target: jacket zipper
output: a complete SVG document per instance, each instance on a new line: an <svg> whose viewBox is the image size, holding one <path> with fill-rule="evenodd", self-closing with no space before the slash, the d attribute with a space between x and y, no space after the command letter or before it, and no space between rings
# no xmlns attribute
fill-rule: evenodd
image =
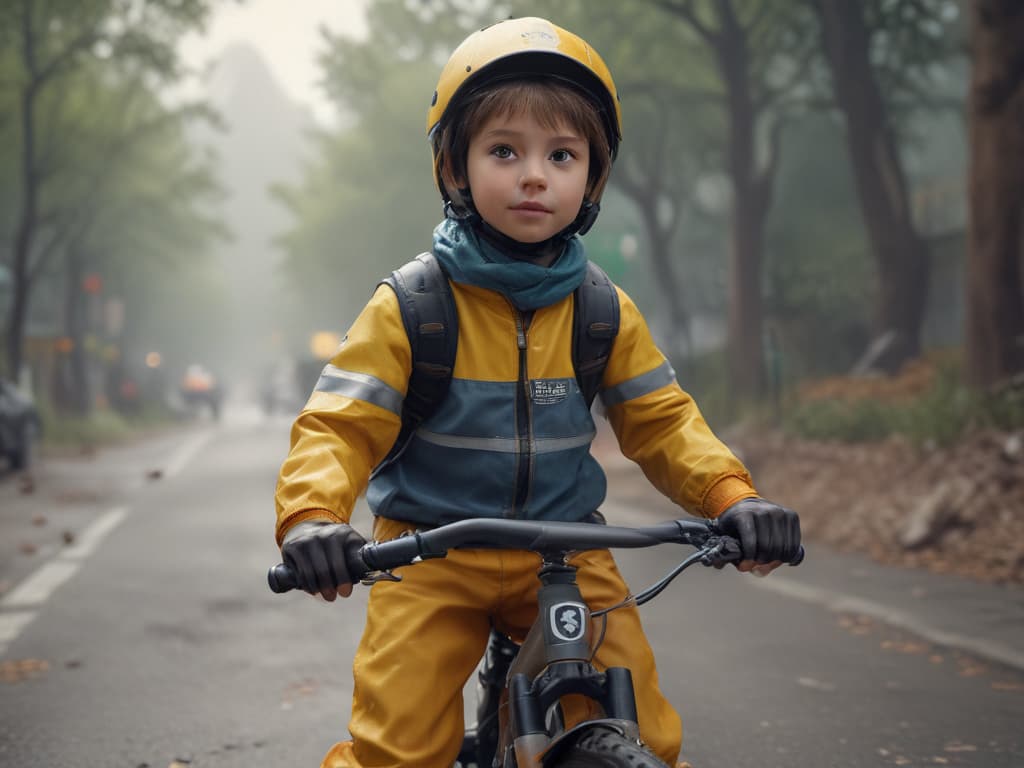
<svg viewBox="0 0 1024 768"><path fill-rule="evenodd" d="M516 435L519 442L516 458L516 484L514 500L508 516L514 519L523 510L529 497L533 468L532 444L533 444L530 385L527 364L527 331L530 319L521 311L514 309L517 341L519 352L519 374L516 399Z"/></svg>

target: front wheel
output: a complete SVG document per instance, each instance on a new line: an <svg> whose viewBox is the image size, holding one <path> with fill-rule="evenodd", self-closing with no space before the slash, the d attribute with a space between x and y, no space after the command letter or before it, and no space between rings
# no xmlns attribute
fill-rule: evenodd
<svg viewBox="0 0 1024 768"><path fill-rule="evenodd" d="M611 729L598 727L589 730L580 737L573 746L567 748L554 764L552 768L668 768L661 760L640 744Z"/></svg>

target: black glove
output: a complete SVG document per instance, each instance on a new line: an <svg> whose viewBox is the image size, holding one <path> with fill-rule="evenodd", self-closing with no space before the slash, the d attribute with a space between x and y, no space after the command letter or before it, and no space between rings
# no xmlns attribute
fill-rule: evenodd
<svg viewBox="0 0 1024 768"><path fill-rule="evenodd" d="M306 521L296 525L288 531L284 538L281 549L283 560L295 574L299 588L311 594L321 594L327 601L333 601L339 593L347 597L351 592L352 578L348 571L347 562L366 542L364 538L349 525L318 521Z"/></svg>
<svg viewBox="0 0 1024 768"><path fill-rule="evenodd" d="M796 512L760 498L747 498L733 504L719 516L718 521L721 531L739 540L744 560L751 560L764 564L777 561L788 562L795 558L799 551L801 539L799 518Z"/></svg>

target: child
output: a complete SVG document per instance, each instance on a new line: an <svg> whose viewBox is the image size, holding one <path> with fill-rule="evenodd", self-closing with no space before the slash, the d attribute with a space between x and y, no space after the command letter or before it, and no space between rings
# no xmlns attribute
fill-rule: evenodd
<svg viewBox="0 0 1024 768"><path fill-rule="evenodd" d="M595 425L574 376L571 353L572 297L588 266L579 234L593 223L621 134L618 96L605 64L585 41L541 18L504 21L471 35L456 49L441 75L427 119L437 181L447 217L434 231L433 252L449 277L459 318L457 357L447 398L413 435L402 454L369 477L397 440L412 354L394 290L381 285L353 325L296 422L277 488L277 539L302 588L330 600L352 593L344 553L365 542L348 524L357 497L366 489L378 541L461 518L591 519L605 496L606 479L589 451ZM404 570L401 584L379 582L370 591L365 631L354 661L355 688L349 740L333 746L322 766L448 766L458 755L464 727L462 689L483 653L492 627L520 641L535 616L537 555L521 551L459 550ZM601 397L624 454L639 463L655 486L690 512L719 519L741 540L746 559L740 570L770 570L799 549L799 523L795 513L758 498L745 467L715 438L655 344L637 307L619 290L620 328L603 374ZM598 667L628 666L633 672L642 737L654 753L674 765L681 741L680 719L658 689L654 660L634 607L614 612L595 660ZM606 608L629 593L608 551L587 551L574 556L581 592L592 605Z"/></svg>

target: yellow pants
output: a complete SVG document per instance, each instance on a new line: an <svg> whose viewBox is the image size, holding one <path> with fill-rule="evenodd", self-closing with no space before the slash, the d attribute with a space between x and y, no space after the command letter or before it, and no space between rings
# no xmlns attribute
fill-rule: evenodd
<svg viewBox="0 0 1024 768"><path fill-rule="evenodd" d="M446 558L430 560L400 569L401 583L380 582L371 588L365 629L354 661L354 691L349 740L334 745L324 759L320 768L444 768L452 765L458 754L464 733L463 687L484 653L492 625L520 641L536 616L539 556L527 551L452 550ZM632 670L642 739L669 765L675 765L682 736L681 720L659 690L654 659L635 608L629 606L609 613L606 634L594 660L596 667L625 666ZM581 593L594 609L616 604L628 591L609 551L591 551L574 556ZM406 524L378 518L373 537L384 541L409 528Z"/></svg>

